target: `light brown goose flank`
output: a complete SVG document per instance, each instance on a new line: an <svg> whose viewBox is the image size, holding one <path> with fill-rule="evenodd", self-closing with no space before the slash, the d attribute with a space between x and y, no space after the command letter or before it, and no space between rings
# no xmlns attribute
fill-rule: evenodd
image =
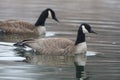
<svg viewBox="0 0 120 80"><path fill-rule="evenodd" d="M57 52L57 55L61 55L69 53L72 53L74 49L74 42L68 39L64 38L40 38L42 39L37 39L25 41L25 45L26 44L30 47L39 52L41 53L39 54L54 54L54 56Z"/></svg>
<svg viewBox="0 0 120 80"><path fill-rule="evenodd" d="M46 30L45 26L45 22L47 18L51 18L58 22L57 18L56 17L55 13L52 9L48 8L49 9L46 9L43 11L35 24L34 26L33 24L26 22L12 19L4 21L1 21L0 24L0 31L4 32L4 33L19 34L28 34L26 33L32 34L36 34L40 35L44 34Z"/></svg>

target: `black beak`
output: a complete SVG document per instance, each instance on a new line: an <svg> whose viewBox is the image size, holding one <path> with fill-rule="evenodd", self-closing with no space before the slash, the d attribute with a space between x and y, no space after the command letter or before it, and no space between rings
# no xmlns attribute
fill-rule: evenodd
<svg viewBox="0 0 120 80"><path fill-rule="evenodd" d="M91 33L98 34L92 30L89 32Z"/></svg>
<svg viewBox="0 0 120 80"><path fill-rule="evenodd" d="M58 22L59 22L59 21L55 16L53 19Z"/></svg>

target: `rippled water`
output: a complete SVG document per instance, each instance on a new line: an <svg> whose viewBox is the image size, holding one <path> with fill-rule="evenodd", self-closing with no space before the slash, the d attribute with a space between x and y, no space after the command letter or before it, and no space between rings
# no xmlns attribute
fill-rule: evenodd
<svg viewBox="0 0 120 80"><path fill-rule="evenodd" d="M18 0L1 0L0 5L0 19L1 21L9 19L17 19L26 21L34 24L41 12L43 10L49 7L55 10L55 11L57 15L56 15L60 21L60 23L56 23L55 21L48 19L46 22L47 31L46 37L65 37L74 40L76 39L76 33L80 23L84 22L89 23L98 34L99 35L88 34L86 40L87 40L88 48L88 58L86 68L86 74L89 78L89 80L119 80L120 78L120 53L120 26L120 16L119 18L120 10L120 1L118 0L65 0L28 0ZM14 50L16 49L12 44L23 39L35 37L30 35L25 36L25 35L20 36L16 35L0 35L0 80L62 80L75 80L75 70L73 62L74 61L72 56L55 56L35 55L31 52L18 51ZM24 62L27 57L28 63Z"/></svg>

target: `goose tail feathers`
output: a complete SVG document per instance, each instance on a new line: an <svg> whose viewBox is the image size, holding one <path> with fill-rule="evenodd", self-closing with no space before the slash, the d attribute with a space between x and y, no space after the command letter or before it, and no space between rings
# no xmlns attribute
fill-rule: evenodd
<svg viewBox="0 0 120 80"><path fill-rule="evenodd" d="M16 47L21 47L25 48L25 44L21 41L22 42L18 42L13 45Z"/></svg>
<svg viewBox="0 0 120 80"><path fill-rule="evenodd" d="M26 48L26 46L29 46L25 43L27 42L32 40L33 39L29 39L25 40L18 42L12 45L16 47Z"/></svg>

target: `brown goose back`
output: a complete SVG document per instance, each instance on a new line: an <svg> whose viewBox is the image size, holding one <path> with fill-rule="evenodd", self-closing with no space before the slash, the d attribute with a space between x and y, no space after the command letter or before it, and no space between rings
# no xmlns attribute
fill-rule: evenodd
<svg viewBox="0 0 120 80"><path fill-rule="evenodd" d="M7 21L0 23L0 29L6 32L7 33L15 33L19 34L30 33L36 33L36 29L37 30L35 26L27 22L20 21L16 20L7 20Z"/></svg>
<svg viewBox="0 0 120 80"><path fill-rule="evenodd" d="M39 54L55 54L53 55L57 54L55 55L68 54L66 55L73 53L75 48L74 43L74 42L68 39L64 38L40 38L42 39L37 39L25 41L24 43L28 45L30 47L39 52L41 53Z"/></svg>

